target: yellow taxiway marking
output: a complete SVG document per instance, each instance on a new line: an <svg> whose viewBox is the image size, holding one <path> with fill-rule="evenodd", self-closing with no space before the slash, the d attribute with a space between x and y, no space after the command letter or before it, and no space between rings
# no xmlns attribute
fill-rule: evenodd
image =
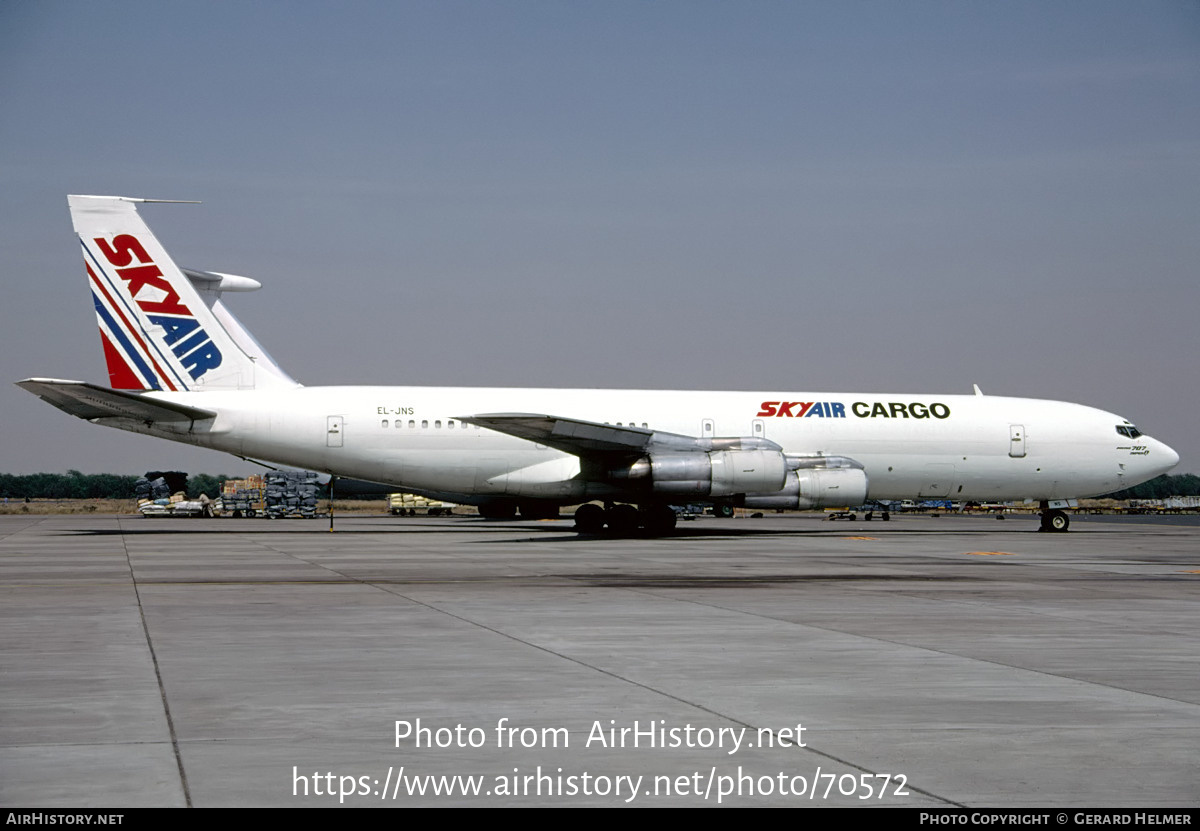
<svg viewBox="0 0 1200 831"><path fill-rule="evenodd" d="M972 556L1017 556L1014 554L1009 552L989 551L976 551L972 552L965 552L965 554Z"/></svg>
<svg viewBox="0 0 1200 831"><path fill-rule="evenodd" d="M862 540L871 541L879 539L877 538L867 536L852 536L848 537L844 537L841 539L848 540Z"/></svg>

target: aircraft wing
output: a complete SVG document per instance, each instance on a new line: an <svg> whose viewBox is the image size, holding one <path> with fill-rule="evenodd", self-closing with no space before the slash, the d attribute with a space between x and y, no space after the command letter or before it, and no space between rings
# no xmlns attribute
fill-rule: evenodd
<svg viewBox="0 0 1200 831"><path fill-rule="evenodd" d="M582 457L601 455L639 455L645 453L650 446L677 445L682 449L695 448L696 438L636 427L604 424L544 414L510 413L495 413L460 417L460 421L474 424Z"/></svg>
<svg viewBox="0 0 1200 831"><path fill-rule="evenodd" d="M127 418L150 422L180 422L215 418L215 412L191 406L148 398L140 393L120 391L78 381L41 378L32 378L17 382L18 386L33 393L54 406L74 416L88 420L103 418Z"/></svg>

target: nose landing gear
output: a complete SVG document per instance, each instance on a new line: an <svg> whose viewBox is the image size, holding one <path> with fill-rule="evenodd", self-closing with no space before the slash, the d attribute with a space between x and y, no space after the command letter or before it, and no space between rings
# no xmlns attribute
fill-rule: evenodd
<svg viewBox="0 0 1200 831"><path fill-rule="evenodd" d="M1070 522L1070 518L1068 514L1061 510L1044 508L1040 514L1041 520L1039 531L1044 532L1066 532L1069 528Z"/></svg>

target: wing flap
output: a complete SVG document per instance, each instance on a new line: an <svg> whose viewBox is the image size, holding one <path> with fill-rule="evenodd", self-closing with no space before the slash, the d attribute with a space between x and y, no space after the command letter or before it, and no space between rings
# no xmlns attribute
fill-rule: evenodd
<svg viewBox="0 0 1200 831"><path fill-rule="evenodd" d="M89 420L100 418L127 418L150 422L179 422L209 419L216 416L216 412L178 403L147 398L144 394L115 390L80 381L40 378L32 378L17 382L18 386L31 392L61 410L79 418Z"/></svg>

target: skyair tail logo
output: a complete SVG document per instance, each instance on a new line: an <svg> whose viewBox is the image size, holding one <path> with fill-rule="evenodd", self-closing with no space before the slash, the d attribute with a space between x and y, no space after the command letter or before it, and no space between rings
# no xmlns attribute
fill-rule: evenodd
<svg viewBox="0 0 1200 831"><path fill-rule="evenodd" d="M193 380L197 380L223 362L221 353L187 306L182 303L177 292L153 261L137 238L129 234L121 234L112 239L111 244L105 238L93 238L96 244L125 284L130 296L152 324L163 329L163 340ZM131 265L136 257L138 265Z"/></svg>

